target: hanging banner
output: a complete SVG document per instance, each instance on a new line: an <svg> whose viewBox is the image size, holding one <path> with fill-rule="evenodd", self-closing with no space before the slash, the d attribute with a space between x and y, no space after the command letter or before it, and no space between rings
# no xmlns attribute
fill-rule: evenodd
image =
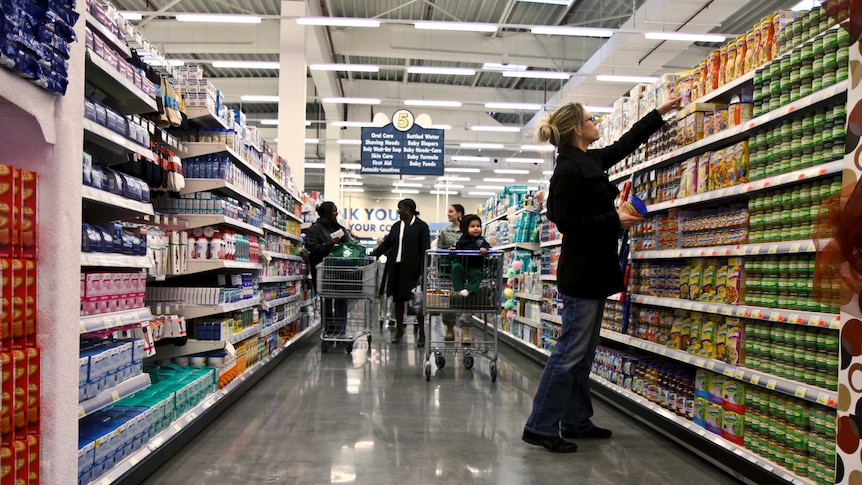
<svg viewBox="0 0 862 485"><path fill-rule="evenodd" d="M426 121L430 127L430 118L426 115L421 115L420 120L416 120L409 110L399 110L394 113L390 123L380 127L362 127L362 140L361 173L366 174L399 175L431 175L442 176L444 172L444 137L443 130L424 128L416 121ZM375 121L379 118L375 115Z"/></svg>

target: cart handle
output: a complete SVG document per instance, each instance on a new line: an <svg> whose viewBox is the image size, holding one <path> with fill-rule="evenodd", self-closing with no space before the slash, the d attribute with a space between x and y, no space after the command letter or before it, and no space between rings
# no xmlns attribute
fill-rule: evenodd
<svg viewBox="0 0 862 485"><path fill-rule="evenodd" d="M484 253L478 250L438 250L428 250L427 253L430 254L453 255L479 255ZM493 255L502 254L502 252L498 250L490 249L483 254L488 255Z"/></svg>

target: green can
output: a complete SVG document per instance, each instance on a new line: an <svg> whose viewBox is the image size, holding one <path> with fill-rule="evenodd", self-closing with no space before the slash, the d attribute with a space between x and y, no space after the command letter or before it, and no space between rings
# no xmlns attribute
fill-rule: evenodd
<svg viewBox="0 0 862 485"><path fill-rule="evenodd" d="M831 50L833 51L826 50L823 55L823 68L825 72L835 71L838 67L838 63L837 50Z"/></svg>
<svg viewBox="0 0 862 485"><path fill-rule="evenodd" d="M838 140L833 141L832 149L831 150L832 159L835 160L843 158L845 154L845 150L844 139Z"/></svg>
<svg viewBox="0 0 862 485"><path fill-rule="evenodd" d="M836 29L837 40L839 47L849 47L851 42L851 38L848 32L844 28Z"/></svg>
<svg viewBox="0 0 862 485"><path fill-rule="evenodd" d="M838 46L838 30L842 29L830 29L824 33L824 38L823 42L824 46L824 53L833 52L837 50Z"/></svg>
<svg viewBox="0 0 862 485"><path fill-rule="evenodd" d="M822 87L825 88L836 84L837 80L837 75L835 70L830 71L828 70L824 70L822 78Z"/></svg>
<svg viewBox="0 0 862 485"><path fill-rule="evenodd" d="M837 120L833 122L832 133L832 138L834 143L836 140L841 141L845 138L846 132L846 126L843 121L837 121Z"/></svg>
<svg viewBox="0 0 862 485"><path fill-rule="evenodd" d="M824 35L819 35L815 37L811 40L812 48L812 61L818 58L818 57L822 57L824 50Z"/></svg>

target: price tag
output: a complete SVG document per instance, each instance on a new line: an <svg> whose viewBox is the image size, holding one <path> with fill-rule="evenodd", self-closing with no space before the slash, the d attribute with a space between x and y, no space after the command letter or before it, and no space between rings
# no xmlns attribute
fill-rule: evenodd
<svg viewBox="0 0 862 485"><path fill-rule="evenodd" d="M198 414L194 412L189 413L189 415L192 420L194 420L198 418Z"/></svg>
<svg viewBox="0 0 862 485"><path fill-rule="evenodd" d="M723 370L723 374L729 377L735 377L735 374L733 369L731 368L726 368Z"/></svg>
<svg viewBox="0 0 862 485"><path fill-rule="evenodd" d="M830 322L829 327L831 329L836 329L834 330L840 329L841 325L841 324L840 320L832 320L834 321Z"/></svg>
<svg viewBox="0 0 862 485"><path fill-rule="evenodd" d="M768 464L764 464L763 467L766 471L771 473L774 469L774 467L773 466Z"/></svg>
<svg viewBox="0 0 862 485"><path fill-rule="evenodd" d="M741 380L743 379L745 375L745 371L742 369L737 369L734 375L735 378L739 380Z"/></svg>
<svg viewBox="0 0 862 485"><path fill-rule="evenodd" d="M113 328L114 326L114 320L110 317L103 317L103 319L102 320L105 328Z"/></svg>
<svg viewBox="0 0 862 485"><path fill-rule="evenodd" d="M750 383L754 385L758 385L760 381L760 376L758 375L753 375L750 380Z"/></svg>
<svg viewBox="0 0 862 485"><path fill-rule="evenodd" d="M803 386L798 386L796 389L795 393L794 393L796 397L803 398L804 398L807 392L807 389Z"/></svg>
<svg viewBox="0 0 862 485"><path fill-rule="evenodd" d="M137 465L140 461L140 457L137 455L133 455L135 456L130 457L129 461L132 466L133 467Z"/></svg>
<svg viewBox="0 0 862 485"><path fill-rule="evenodd" d="M823 405L827 405L829 401L829 398L828 394L824 392L820 392L817 397L816 402Z"/></svg>
<svg viewBox="0 0 862 485"><path fill-rule="evenodd" d="M791 253L796 253L800 252L801 244L797 243L795 243L791 245L789 251Z"/></svg>
<svg viewBox="0 0 862 485"><path fill-rule="evenodd" d="M726 307L722 307L720 313L723 315L728 316L732 316L733 314L733 308L728 306L724 306Z"/></svg>
<svg viewBox="0 0 862 485"><path fill-rule="evenodd" d="M100 483L100 485L110 485L114 482L112 480L108 478L104 478Z"/></svg>
<svg viewBox="0 0 862 485"><path fill-rule="evenodd" d="M808 326L819 326L820 319L819 315L810 315L808 322Z"/></svg>
<svg viewBox="0 0 862 485"><path fill-rule="evenodd" d="M773 379L769 379L767 382L766 387L768 389L773 390L776 388L777 384L777 380Z"/></svg>
<svg viewBox="0 0 862 485"><path fill-rule="evenodd" d="M111 392L111 396L112 402L116 402L120 400L122 398L116 390Z"/></svg>
<svg viewBox="0 0 862 485"><path fill-rule="evenodd" d="M164 442L163 438L159 437L157 437L150 442L151 449L154 450L158 448L164 444Z"/></svg>
<svg viewBox="0 0 862 485"><path fill-rule="evenodd" d="M689 355L684 355L679 359L683 362L691 364L691 356Z"/></svg>
<svg viewBox="0 0 862 485"><path fill-rule="evenodd" d="M709 305L711 306L707 306L706 311L709 313L714 313L712 314L718 313L718 306L716 305Z"/></svg>
<svg viewBox="0 0 862 485"><path fill-rule="evenodd" d="M758 246L752 246L751 248L750 246L748 253L752 255L755 255L759 254L760 250L760 247Z"/></svg>
<svg viewBox="0 0 862 485"><path fill-rule="evenodd" d="M701 429L698 429L696 432L698 435L699 436L703 437L706 433L705 430Z"/></svg>
<svg viewBox="0 0 862 485"><path fill-rule="evenodd" d="M769 317L769 321L776 322L780 321L781 314L776 311L774 311L770 313Z"/></svg>
<svg viewBox="0 0 862 485"><path fill-rule="evenodd" d="M175 432L180 432L183 428L183 426L178 423L177 423L172 426Z"/></svg>
<svg viewBox="0 0 862 485"><path fill-rule="evenodd" d="M695 360L695 365L702 368L704 367L706 363L704 359L700 358L699 358Z"/></svg>
<svg viewBox="0 0 862 485"><path fill-rule="evenodd" d="M762 309L758 309L757 311L756 309L756 315L755 313L754 318L759 319L764 319L765 316Z"/></svg>
<svg viewBox="0 0 862 485"><path fill-rule="evenodd" d="M738 309L737 314L739 315L747 318L751 316L751 310L746 307L742 307Z"/></svg>
<svg viewBox="0 0 862 485"><path fill-rule="evenodd" d="M767 249L767 253L770 254L776 254L778 251L778 245L772 245Z"/></svg>
<svg viewBox="0 0 862 485"><path fill-rule="evenodd" d="M86 414L86 413L83 407L79 407L78 410L78 417L79 419L85 416Z"/></svg>
<svg viewBox="0 0 862 485"><path fill-rule="evenodd" d="M790 323L794 323L798 324L803 323L800 318L798 314L790 314L787 321Z"/></svg>

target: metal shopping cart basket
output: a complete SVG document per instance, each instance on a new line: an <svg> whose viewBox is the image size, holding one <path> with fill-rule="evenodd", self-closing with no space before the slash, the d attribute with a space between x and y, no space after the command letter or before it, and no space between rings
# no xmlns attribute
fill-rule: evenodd
<svg viewBox="0 0 862 485"><path fill-rule="evenodd" d="M356 258L344 258L326 257L317 267L317 293L320 298L320 316L323 328L320 335L322 352L326 352L331 344L344 341L346 353L352 352L354 341L363 336L367 336L367 341L371 343L371 323L375 317L374 301L376 296L376 279L377 265L375 259L370 257Z"/></svg>
<svg viewBox="0 0 862 485"><path fill-rule="evenodd" d="M425 333L427 356L424 369L426 380L430 380L433 366L439 369L445 367L446 355L463 354L463 366L468 369L473 368L475 355L489 358L489 371L492 382L497 380L498 328L501 313L502 289L503 253L496 251L489 251L484 255L477 251L428 250L426 254L422 288L426 313L433 314L460 313L482 317L481 333L469 343L457 344L450 342L432 340L433 333L430 327L432 319L426 319L429 326ZM471 275L476 279L470 282L477 286L468 296L462 296L452 283L462 279L455 273L460 271L464 276ZM477 321L470 317L470 324Z"/></svg>

